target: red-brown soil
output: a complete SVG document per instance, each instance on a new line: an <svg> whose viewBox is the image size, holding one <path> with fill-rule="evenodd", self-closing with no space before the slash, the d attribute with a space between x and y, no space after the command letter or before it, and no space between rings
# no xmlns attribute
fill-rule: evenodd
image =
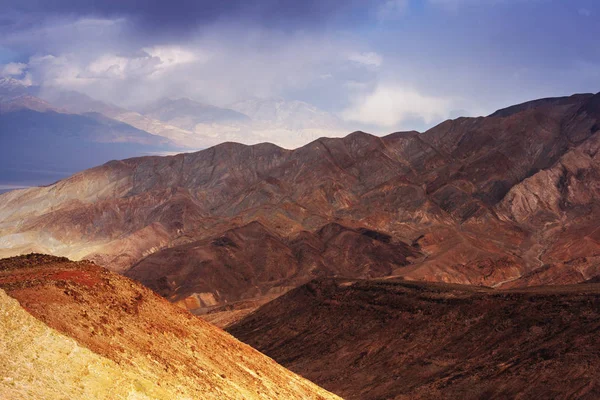
<svg viewBox="0 0 600 400"><path fill-rule="evenodd" d="M292 239L283 238L257 222L230 230L217 237L164 250L146 258L126 272L126 276L138 280L150 288L173 301L181 300L191 293L214 293L215 304L203 304L201 307L272 296L307 282L315 277L324 276L378 277L391 275L395 270L408 265L411 260L421 256L418 251L402 242L394 243L389 236L373 231L352 229L336 224L327 225L315 233L301 232Z"/></svg>
<svg viewBox="0 0 600 400"><path fill-rule="evenodd" d="M394 279L365 280L319 279L298 288L265 305L228 329L236 337L272 357L283 365L347 399L596 399L600 397L600 347L597 342L600 329L600 283L541 287L505 291L479 287L432 283L410 282Z"/></svg>
<svg viewBox="0 0 600 400"><path fill-rule="evenodd" d="M223 331L170 303L138 283L86 261L71 262L63 258L34 254L0 260L0 288L17 300L31 315L95 353L139 373L141 377L181 398L239 399L262 398L332 399L336 397L292 373L250 347L239 342ZM3 381L0 385L0 394L7 383Z"/></svg>

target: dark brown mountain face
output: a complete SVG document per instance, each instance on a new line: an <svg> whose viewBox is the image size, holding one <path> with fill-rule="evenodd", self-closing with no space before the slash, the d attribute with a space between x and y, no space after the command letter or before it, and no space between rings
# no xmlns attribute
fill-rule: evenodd
<svg viewBox="0 0 600 400"><path fill-rule="evenodd" d="M171 299L202 308L260 299L283 292L316 277L340 275L355 278L399 276L409 279L505 287L584 282L600 274L598 228L600 178L600 95L584 94L565 98L540 100L505 109L485 118L462 118L445 122L424 133L400 132L380 138L359 131L339 139L320 139L295 150L286 150L270 144L247 146L228 142L199 152L168 157L146 157L110 162L47 187L16 191L0 196L0 256L39 251L80 259L84 257L140 280Z"/></svg>
<svg viewBox="0 0 600 400"><path fill-rule="evenodd" d="M206 307L253 298L276 295L286 290L300 285L316 277L341 275L359 277L369 276L378 277L390 275L396 268L401 268L420 255L415 249L401 242L393 243L389 235L366 229L353 229L330 223L315 233L301 232L291 240L283 239L256 221L242 227L230 230L219 236L161 251L146 258L127 271L126 275L143 283L160 294L175 301L184 299L190 293L196 293L188 302L196 302L197 308Z"/></svg>
<svg viewBox="0 0 600 400"><path fill-rule="evenodd" d="M600 395L600 384L597 379L600 369L600 350L597 344L597 333L600 328L600 283L541 287L502 291L480 287L403 281L395 279L366 280L318 279L298 288L265 305L228 329L237 338L270 356L283 365L346 399L510 399L514 398L597 399Z"/></svg>

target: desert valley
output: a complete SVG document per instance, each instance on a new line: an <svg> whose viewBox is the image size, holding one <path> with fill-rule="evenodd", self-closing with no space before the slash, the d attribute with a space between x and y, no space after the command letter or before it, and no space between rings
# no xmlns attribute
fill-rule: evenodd
<svg viewBox="0 0 600 400"><path fill-rule="evenodd" d="M381 138L359 131L339 139L323 138L292 151L269 144L247 146L228 142L196 153L115 160L45 187L17 190L0 195L0 242L3 257L40 252L87 262L69 263L67 259L32 255L4 260L0 285L33 316L96 353L121 365L135 362L116 353L136 348L160 363L176 361L144 347L132 329L142 323L118 313L159 321L186 315L164 305L149 306L146 316L135 304L158 300L150 291L129 294L128 284L109 270L138 281L171 302L219 326L299 374L345 398L433 398L445 393L452 397L509 397L519 393L594 398L600 393L590 366L599 362L593 334L599 327L600 290L598 261L597 215L600 205L600 95L586 94L530 102L500 110L486 118L463 118L443 123L424 133L398 132ZM168 326L187 338L189 329L174 321ZM177 382L188 397L200 389ZM576 331L579 343L567 346L572 331ZM201 330L209 325L187 314ZM187 370L200 361L181 361ZM572 378L578 385L565 385L563 380ZM314 389L313 396L329 396Z"/></svg>
<svg viewBox="0 0 600 400"><path fill-rule="evenodd" d="M26 0L7 3L0 15L0 400L57 399L353 399L599 399L600 395L600 98L597 85L600 56L590 39L599 28L590 22L600 9L586 0L563 2L437 0L307 1L192 2L177 0L169 8L164 1L107 3L61 0L52 5Z"/></svg>

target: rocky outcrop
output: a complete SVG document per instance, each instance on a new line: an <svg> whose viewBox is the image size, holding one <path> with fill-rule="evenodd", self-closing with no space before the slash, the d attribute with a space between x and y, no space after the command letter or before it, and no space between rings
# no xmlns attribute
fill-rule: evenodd
<svg viewBox="0 0 600 400"><path fill-rule="evenodd" d="M598 153L600 146L600 138L593 136L561 157L553 167L539 172L514 187L497 207L500 218L517 222L521 227L535 234L541 251L536 256L539 268L528 272L520 281L510 284L514 285L571 283L584 281L598 274L598 257L600 246L596 232L598 228L595 217L600 209L600 184L600 159Z"/></svg>

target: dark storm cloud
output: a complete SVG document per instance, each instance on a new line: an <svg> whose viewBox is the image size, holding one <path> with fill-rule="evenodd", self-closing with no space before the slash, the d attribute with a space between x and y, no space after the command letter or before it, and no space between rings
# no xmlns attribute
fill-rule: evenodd
<svg viewBox="0 0 600 400"><path fill-rule="evenodd" d="M0 0L0 6L6 12L21 16L26 15L28 20L33 23L37 20L55 16L90 17L108 18L126 17L136 22L138 27L149 33L179 33L221 20L230 21L251 21L267 27L298 29L303 26L314 27L335 21L337 17L343 15L345 20L353 19L361 3L357 1L323 0L232 0L225 1L213 0L173 0L169 1L159 0L110 0L106 1L82 0ZM19 18L12 23L23 23L23 19Z"/></svg>

